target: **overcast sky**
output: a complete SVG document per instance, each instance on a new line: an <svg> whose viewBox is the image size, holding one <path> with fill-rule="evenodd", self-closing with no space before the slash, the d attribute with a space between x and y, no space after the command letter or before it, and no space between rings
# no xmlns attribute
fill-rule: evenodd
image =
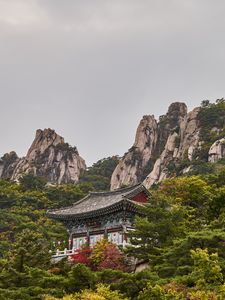
<svg viewBox="0 0 225 300"><path fill-rule="evenodd" d="M81 155L89 165L101 158L116 154L122 155L133 144L136 128L142 116L148 114L160 115L166 113L169 103L176 101L185 101L189 109L199 105L203 99L215 99L225 97L225 0L66 0L0 0L0 156L14 149L20 156L24 156L34 137L36 129L53 128L72 145L76 145Z"/></svg>

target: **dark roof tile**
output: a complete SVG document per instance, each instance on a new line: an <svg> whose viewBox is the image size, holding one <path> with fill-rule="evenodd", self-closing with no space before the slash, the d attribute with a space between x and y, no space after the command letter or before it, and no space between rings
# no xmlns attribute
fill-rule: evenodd
<svg viewBox="0 0 225 300"><path fill-rule="evenodd" d="M139 193L144 191L148 196L148 192L142 184L139 184L134 186L116 190L109 192L92 192L82 199L76 202L72 206L59 209L47 211L47 216L52 217L50 218L64 219L68 217L80 218L94 214L99 214L103 213L106 209L110 209L124 200L126 200L134 204L134 201L130 201L133 197Z"/></svg>

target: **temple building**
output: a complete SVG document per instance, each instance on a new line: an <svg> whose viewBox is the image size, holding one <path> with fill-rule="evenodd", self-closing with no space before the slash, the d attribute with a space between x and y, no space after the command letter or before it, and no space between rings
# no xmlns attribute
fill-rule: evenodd
<svg viewBox="0 0 225 300"><path fill-rule="evenodd" d="M53 219L62 221L66 227L69 233L69 249L80 249L82 245L87 244L92 248L97 242L105 237L110 241L120 246L124 246L129 242L127 238L127 232L132 229L135 215L138 211L138 206L143 205L148 202L149 193L145 187L141 184L138 185L108 192L92 192L82 199L74 203L72 206L59 209L51 210L47 211L47 216Z"/></svg>

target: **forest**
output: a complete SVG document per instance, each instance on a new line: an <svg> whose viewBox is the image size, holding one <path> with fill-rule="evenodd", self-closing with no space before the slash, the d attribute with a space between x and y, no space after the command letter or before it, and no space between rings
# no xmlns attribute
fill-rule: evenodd
<svg viewBox="0 0 225 300"><path fill-rule="evenodd" d="M135 230L130 234L131 246L124 251L105 241L98 243L91 255L85 250L71 261L63 260L56 264L51 263L51 251L55 251L57 247L63 249L67 246L67 234L62 224L46 218L45 213L47 209L70 205L70 204L86 195L89 189L95 190L91 182L85 181L77 185L63 185L55 186L47 185L44 180L29 174L21 178L20 184L2 180L0 182L0 206L1 210L0 221L0 299L42 299L49 300L62 299L66 300L73 299L139 299L225 299L225 197L225 169L223 161L217 164L214 172L198 175L173 178L167 179L160 184L150 189L150 196L148 205L141 209L141 217L136 217ZM130 272L128 267L129 257L134 257L147 263L149 267L138 273Z"/></svg>
<svg viewBox="0 0 225 300"><path fill-rule="evenodd" d="M149 202L140 208L134 223L134 230L129 233L130 245L123 250L105 240L98 242L92 251L85 246L69 260L63 259L57 263L52 263L51 256L57 249L62 250L69 247L68 235L64 226L58 221L54 221L46 217L47 210L71 205L92 191L109 190L111 175L119 160L117 156L109 157L98 161L83 173L78 184L50 184L43 178L28 174L21 177L18 183L7 180L0 179L0 300L31 300L83 300L118 300L122 299L147 300L220 300L225 299L225 162L224 157L214 164L207 162L206 155L210 146L218 137L213 135L211 128L219 124L224 129L224 119L225 104L224 99L219 99L216 104L211 104L207 101L203 101L199 117L202 129L201 133L205 143L188 173L184 174L179 173L179 165L169 178L149 188ZM129 267L132 260L145 264L145 268L138 273ZM182 161L182 166L191 162ZM219 138L225 136L223 130Z"/></svg>

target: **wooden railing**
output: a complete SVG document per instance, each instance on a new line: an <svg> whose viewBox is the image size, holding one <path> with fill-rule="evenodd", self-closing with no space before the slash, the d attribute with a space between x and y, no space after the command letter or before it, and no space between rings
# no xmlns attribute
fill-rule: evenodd
<svg viewBox="0 0 225 300"><path fill-rule="evenodd" d="M73 255L79 253L79 250L78 249L74 249L68 250L66 247L65 249L61 251L57 249L55 253L55 254L52 255L53 260L55 258L57 258L64 257ZM120 246L124 248L128 245L130 244L128 243L124 240L122 244L118 244L118 246Z"/></svg>
<svg viewBox="0 0 225 300"><path fill-rule="evenodd" d="M74 254L78 253L77 250L74 249L70 250L69 250L65 248L65 249L61 251L57 249L55 254L52 255L52 258L61 257L70 256Z"/></svg>

